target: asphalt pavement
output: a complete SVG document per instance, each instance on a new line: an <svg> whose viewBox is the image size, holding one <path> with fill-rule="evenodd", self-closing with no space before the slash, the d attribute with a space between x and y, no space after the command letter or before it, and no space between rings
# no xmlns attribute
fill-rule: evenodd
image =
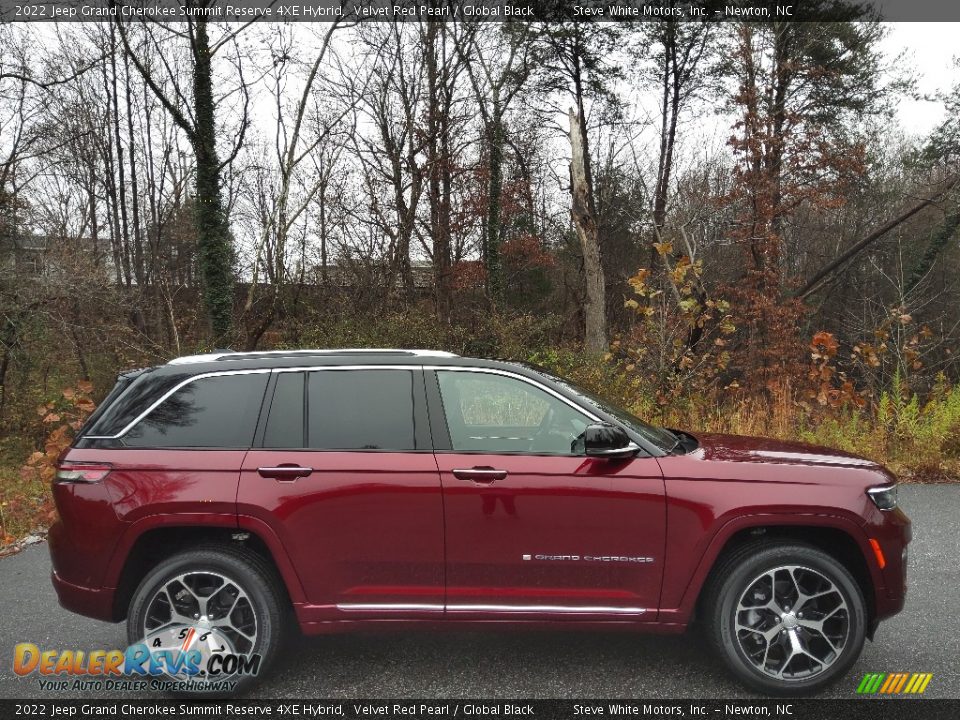
<svg viewBox="0 0 960 720"><path fill-rule="evenodd" d="M249 692L249 697L276 698L650 698L748 698L753 696L731 679L695 631L678 637L616 633L518 631L450 632L403 632L298 638L287 645L274 671ZM820 696L851 699L860 680L867 672L926 672L934 674L924 697L960 699L960 485L901 485L899 502L913 521L914 539L910 549L909 590L905 611L881 625L874 643L868 642L859 661L845 678ZM124 649L125 628L73 615L60 607L49 580L50 565L46 545L40 542L0 561L0 698L66 698L84 696L65 691L43 692L34 676L19 679L12 671L13 647L20 642L32 642L45 649ZM138 696L123 692L124 700Z"/></svg>

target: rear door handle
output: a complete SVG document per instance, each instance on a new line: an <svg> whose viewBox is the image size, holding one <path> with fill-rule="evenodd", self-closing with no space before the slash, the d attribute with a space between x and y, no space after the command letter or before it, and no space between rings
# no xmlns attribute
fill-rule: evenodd
<svg viewBox="0 0 960 720"><path fill-rule="evenodd" d="M258 472L261 477L274 479L291 482L301 477L306 477L312 474L313 469L308 467L303 467L292 464L283 464L273 467L262 467L258 468Z"/></svg>
<svg viewBox="0 0 960 720"><path fill-rule="evenodd" d="M508 474L507 470L497 469L487 466L479 466L466 469L453 469L452 472L455 477L462 480L466 480L478 483L489 483L506 478Z"/></svg>

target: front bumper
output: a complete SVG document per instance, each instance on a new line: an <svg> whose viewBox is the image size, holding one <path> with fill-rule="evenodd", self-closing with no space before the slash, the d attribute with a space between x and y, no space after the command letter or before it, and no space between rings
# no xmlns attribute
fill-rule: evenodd
<svg viewBox="0 0 960 720"><path fill-rule="evenodd" d="M911 521L899 507L889 512L877 513L880 517L871 525L866 528L868 535L878 541L887 563L882 570L883 587L877 589L875 596L876 607L875 620L880 621L895 615L903 609L907 592L907 568L908 546L912 538L912 530Z"/></svg>

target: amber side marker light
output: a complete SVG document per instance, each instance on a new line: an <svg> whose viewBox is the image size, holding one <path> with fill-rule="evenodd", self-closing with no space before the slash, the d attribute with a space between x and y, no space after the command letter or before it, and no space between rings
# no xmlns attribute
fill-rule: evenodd
<svg viewBox="0 0 960 720"><path fill-rule="evenodd" d="M878 541L874 538L870 538L869 542L873 550L878 563L879 568L882 569L886 566L886 561L881 547Z"/></svg>

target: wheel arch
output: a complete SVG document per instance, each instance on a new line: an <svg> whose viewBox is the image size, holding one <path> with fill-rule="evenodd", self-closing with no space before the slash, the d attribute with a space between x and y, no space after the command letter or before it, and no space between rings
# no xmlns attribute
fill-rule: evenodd
<svg viewBox="0 0 960 720"><path fill-rule="evenodd" d="M113 620L119 622L126 619L129 605L135 591L146 574L161 561L178 553L202 545L241 546L262 558L274 570L281 581L283 596L291 608L302 599L299 580L294 573L293 582L284 571L283 557L279 563L273 550L261 534L247 529L240 529L235 526L187 525L162 525L145 528L131 540L122 565L117 572L112 612Z"/></svg>
<svg viewBox="0 0 960 720"><path fill-rule="evenodd" d="M862 592L868 612L868 637L872 638L876 623L876 594L883 591L883 581L878 568L869 562L870 550L867 537L861 528L847 519L836 516L792 516L756 515L730 521L714 536L685 591L677 614L682 618L693 619L715 569L722 565L723 559L745 544L762 540L800 543L810 545L833 557L850 571Z"/></svg>

